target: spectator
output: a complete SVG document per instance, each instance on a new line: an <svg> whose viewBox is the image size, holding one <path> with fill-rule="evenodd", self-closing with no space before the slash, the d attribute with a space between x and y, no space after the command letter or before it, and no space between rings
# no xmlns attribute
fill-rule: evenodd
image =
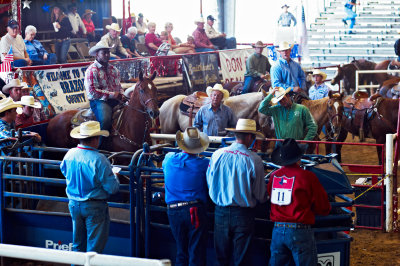
<svg viewBox="0 0 400 266"><path fill-rule="evenodd" d="M17 102L21 100L22 94L21 90L24 86L25 85L21 83L19 79L12 79L9 83L4 86L3 85L2 91L6 96L12 98L13 100L13 101Z"/></svg>
<svg viewBox="0 0 400 266"><path fill-rule="evenodd" d="M1 38L0 45L0 52L3 60L5 55L9 52L10 48L12 48L13 56L14 61L12 63L14 67L21 67L28 66L32 64L32 60L29 58L24 41L19 33L19 26L17 21L11 19L8 23L7 30L7 34Z"/></svg>
<svg viewBox="0 0 400 266"><path fill-rule="evenodd" d="M280 16L278 20L278 25L282 27L290 27L291 25L291 21L292 23L292 20L295 27L297 23L296 19L292 13L288 12L288 10L289 6L286 4L281 7L283 9L283 13Z"/></svg>
<svg viewBox="0 0 400 266"><path fill-rule="evenodd" d="M34 120L34 111L35 109L39 109L42 107L40 103L35 101L33 96L22 96L20 101L19 103L23 106L21 110L17 109L18 114L15 121L15 126L18 127L30 125L37 121Z"/></svg>
<svg viewBox="0 0 400 266"><path fill-rule="evenodd" d="M162 43L157 50L156 55L157 56L163 56L175 54L175 53L170 50L171 46L168 42L168 34L166 31L162 31L160 35L160 39L162 42Z"/></svg>
<svg viewBox="0 0 400 266"><path fill-rule="evenodd" d="M196 30L192 34L194 38L195 48L196 52L204 52L215 51L216 48L211 42L207 36L204 29L204 20L205 19L201 18L194 21L197 26Z"/></svg>
<svg viewBox="0 0 400 266"><path fill-rule="evenodd" d="M111 164L107 158L97 150L99 146L99 136L109 136L109 132L100 128L99 122L95 121L88 121L73 129L70 134L71 137L80 140L80 144L75 148L70 149L65 156L60 166L61 171L65 177L67 186L66 191L69 201L69 209L71 214L73 230L73 250L83 252L93 251L98 253L102 252L105 246L109 235L110 219L107 200L110 194L118 193L119 187L119 182L117 178L113 173Z"/></svg>
<svg viewBox="0 0 400 266"><path fill-rule="evenodd" d="M195 52L194 47L195 46L185 43L177 44L171 33L173 29L173 25L171 22L167 22L165 25L165 30L167 31L168 35L168 42L171 46L172 51L177 54L195 53L193 52Z"/></svg>
<svg viewBox="0 0 400 266"><path fill-rule="evenodd" d="M138 17L136 24L136 27L138 32L137 33L137 38L140 43L145 43L145 37L148 27L148 26L143 20L143 14L139 12Z"/></svg>
<svg viewBox="0 0 400 266"><path fill-rule="evenodd" d="M207 18L207 24L205 25L206 29L205 29L207 37L209 38L211 42L216 48L220 50L225 49L235 49L236 47L236 39L235 37L227 38L225 33L221 33L216 30L213 28L214 22L216 19L211 15L210 14Z"/></svg>
<svg viewBox="0 0 400 266"><path fill-rule="evenodd" d="M101 42L106 46L110 47L110 53L111 59L131 58L131 56L125 49L122 45L121 41L119 37L121 30L118 24L117 23L113 23L110 25L105 26L107 27L105 28L109 30L109 32L101 38L100 42Z"/></svg>
<svg viewBox="0 0 400 266"><path fill-rule="evenodd" d="M330 89L324 82L326 80L327 74L322 71L316 68L313 72L314 84L309 90L309 96L311 100L316 100L321 99L328 96Z"/></svg>
<svg viewBox="0 0 400 266"><path fill-rule="evenodd" d="M342 19L342 21L346 26L347 24L347 20L350 20L350 24L348 34L354 34L354 31L352 31L353 27L354 27L357 14L353 11L353 6L358 5L360 5L360 3L357 3L357 0L347 0L345 6L345 12L347 15L346 17Z"/></svg>
<svg viewBox="0 0 400 266"><path fill-rule="evenodd" d="M163 42L162 41L155 33L156 28L156 24L153 22L149 22L148 24L148 28L149 32L146 34L145 39L145 44L148 49L150 56L154 56L156 53L158 49Z"/></svg>
<svg viewBox="0 0 400 266"><path fill-rule="evenodd" d="M82 16L82 21L85 26L85 27L87 34L88 41L91 42L97 41L98 39L95 32L95 26L92 19L92 15L97 13L89 9L86 9L84 14Z"/></svg>
<svg viewBox="0 0 400 266"><path fill-rule="evenodd" d="M226 133L226 128L235 126L237 119L231 108L223 104L223 101L229 97L229 92L223 88L221 84L215 84L214 87L208 87L206 91L208 96L211 98L211 103L203 106L200 108L195 117L194 126L209 136L225 136L227 132Z"/></svg>
<svg viewBox="0 0 400 266"><path fill-rule="evenodd" d="M72 27L67 15L64 12L64 8L59 4L55 4L52 11L51 15L51 19L55 32L55 40L56 38L55 46L57 61L60 64L67 63L67 57L70 45L71 39L70 41L71 35Z"/></svg>
<svg viewBox="0 0 400 266"><path fill-rule="evenodd" d="M48 53L43 46L39 41L34 39L36 35L37 31L36 27L32 26L33 25L28 25L25 29L25 40L24 40L27 52L28 53L33 65L51 65L56 63L57 59L56 55L52 53Z"/></svg>
<svg viewBox="0 0 400 266"><path fill-rule="evenodd" d="M258 111L263 114L273 117L275 128L275 134L277 139L292 138L298 140L313 140L317 132L317 126L308 108L300 104L293 103L291 99L287 94L290 90L290 88L286 89L286 90L281 87L274 87L260 105ZM279 102L279 105L272 106L271 102L275 104Z"/></svg>
<svg viewBox="0 0 400 266"><path fill-rule="evenodd" d="M137 28L136 21L136 17L135 13L131 12L133 13L130 13L130 21L128 17L127 25L127 28L133 27Z"/></svg>
<svg viewBox="0 0 400 266"><path fill-rule="evenodd" d="M315 215L328 215L331 208L327 194L317 177L313 172L301 169L299 163L306 147L298 145L294 139L285 139L282 145L277 147L273 152L271 156L272 162L283 167L273 172L269 180L268 187L268 193L271 199L271 208L270 217L274 224L270 248L271 254L269 266L291 265L293 261L297 265L318 265L316 244L314 237L314 232L311 227L315 222Z"/></svg>
<svg viewBox="0 0 400 266"><path fill-rule="evenodd" d="M255 153L248 149L254 141L257 135L263 139L264 135L256 130L256 122L251 119L239 119L235 128L227 128L228 131L234 132L236 141L228 147L220 149L213 153L207 172L207 182L209 190L209 196L216 206L215 207L214 244L216 255L217 265L245 265L249 262L248 251L251 244L255 229L255 213L254 209L258 203L263 203L267 200L266 185L264 178L264 169L262 159Z"/></svg>
<svg viewBox="0 0 400 266"><path fill-rule="evenodd" d="M136 27L130 27L125 35L121 36L120 40L123 46L127 52L129 54L133 57L141 57L138 53L136 49L135 43L134 39L137 33L137 31Z"/></svg>
<svg viewBox="0 0 400 266"><path fill-rule="evenodd" d="M244 83L243 87L242 94L248 93L253 86L255 82L261 79L267 79L267 74L270 70L271 66L266 56L262 55L262 52L266 45L264 45L262 41L258 41L253 47L256 51L246 59L246 71L244 75Z"/></svg>
<svg viewBox="0 0 400 266"><path fill-rule="evenodd" d="M180 130L176 134L176 138L179 148L183 151L178 153L170 152L166 155L162 165L164 174L165 186L165 200L168 206L168 216L171 230L177 245L177 252L175 265L206 265L207 232L207 208L208 194L206 176L209 160L203 157L199 157L198 154L206 150L209 145L209 138L205 133L201 133L197 128L188 127L183 134Z"/></svg>
<svg viewBox="0 0 400 266"><path fill-rule="evenodd" d="M72 36L75 37L86 37L87 31L85 25L82 20L80 16L77 12L78 8L77 7L75 3L71 4L68 7L69 12L68 13L68 17L72 27Z"/></svg>

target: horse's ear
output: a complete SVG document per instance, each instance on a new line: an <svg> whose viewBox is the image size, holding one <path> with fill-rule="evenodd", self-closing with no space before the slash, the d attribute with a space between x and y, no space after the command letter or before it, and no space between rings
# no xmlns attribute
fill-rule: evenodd
<svg viewBox="0 0 400 266"><path fill-rule="evenodd" d="M332 98L333 94L333 91L331 90L329 90L328 94L329 98Z"/></svg>
<svg viewBox="0 0 400 266"><path fill-rule="evenodd" d="M157 71L154 71L150 78L152 81L154 80L157 75Z"/></svg>
<svg viewBox="0 0 400 266"><path fill-rule="evenodd" d="M142 81L143 81L143 73L141 70L139 73L139 80Z"/></svg>
<svg viewBox="0 0 400 266"><path fill-rule="evenodd" d="M341 92L340 95L340 96L343 100L344 96L344 92Z"/></svg>

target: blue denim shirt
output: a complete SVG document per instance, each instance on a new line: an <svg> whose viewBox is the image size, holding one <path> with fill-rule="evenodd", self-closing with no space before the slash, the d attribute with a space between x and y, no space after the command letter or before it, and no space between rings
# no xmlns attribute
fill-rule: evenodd
<svg viewBox="0 0 400 266"><path fill-rule="evenodd" d="M305 74L301 68L299 64L292 60L291 59L288 65L287 61L282 58L280 58L275 65L271 67L271 78L273 87L281 87L285 88L294 87L299 87L305 90L306 86L306 78Z"/></svg>
<svg viewBox="0 0 400 266"><path fill-rule="evenodd" d="M278 20L278 25L285 27L290 27L291 25L292 20L294 24L293 26L296 26L297 22L296 19L292 13L288 12L285 12L281 14Z"/></svg>
<svg viewBox="0 0 400 266"><path fill-rule="evenodd" d="M234 128L236 125L237 119L231 108L223 104L222 103L216 112L213 111L211 103L201 107L197 113L194 122L194 126L209 136L225 136L226 132L225 128Z"/></svg>
<svg viewBox="0 0 400 266"><path fill-rule="evenodd" d="M208 193L206 178L206 172L208 167L209 161L207 158L201 158L197 156L183 152L177 153L169 152L165 157L163 163L163 169L165 181L165 200L167 204L178 202L200 200L205 203L207 203Z"/></svg>
<svg viewBox="0 0 400 266"><path fill-rule="evenodd" d="M30 41L24 40L26 48L27 53L29 54L29 58L32 60L36 60L43 59L43 57L45 54L49 54L47 52L41 43L37 40Z"/></svg>
<svg viewBox="0 0 400 266"><path fill-rule="evenodd" d="M83 201L90 199L107 199L109 195L116 193L119 189L119 182L112 172L111 164L105 156L92 147L81 145L78 146L69 150L65 156L60 166L61 171L65 177L67 186L66 191L67 195L70 200Z"/></svg>
<svg viewBox="0 0 400 266"><path fill-rule="evenodd" d="M320 84L322 85L317 86L314 84L309 90L309 96L311 100L316 100L321 99L328 96L330 89L325 83Z"/></svg>
<svg viewBox="0 0 400 266"><path fill-rule="evenodd" d="M267 198L266 185L264 178L264 169L262 159L255 153L247 149L245 145L236 142L227 147L220 149L213 153L210 161L210 165L207 171L207 182L209 190L209 194L213 202L219 206L229 206L254 207L259 202L265 202Z"/></svg>

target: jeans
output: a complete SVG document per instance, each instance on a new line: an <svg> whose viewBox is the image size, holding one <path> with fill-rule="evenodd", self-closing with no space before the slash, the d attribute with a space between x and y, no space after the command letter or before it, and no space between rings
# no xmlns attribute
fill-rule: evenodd
<svg viewBox="0 0 400 266"><path fill-rule="evenodd" d="M46 60L40 59L36 59L32 60L32 64L33 66L42 65L49 65L56 64L57 60L56 54L50 53L47 58Z"/></svg>
<svg viewBox="0 0 400 266"><path fill-rule="evenodd" d="M90 100L90 107L93 112L94 113L97 120L98 122L99 120L101 130L106 130L110 131L112 124L112 115L113 107L117 105L118 103L119 102L113 99L110 99L106 101L100 100ZM102 135L100 138L100 146L103 144L104 138Z"/></svg>
<svg viewBox="0 0 400 266"><path fill-rule="evenodd" d="M207 217L205 204L198 204L169 209L168 210L168 216L171 229L173 235L177 245L177 252L175 265L206 265L207 228ZM197 207L197 215L199 223L197 230L191 222L190 208Z"/></svg>
<svg viewBox="0 0 400 266"><path fill-rule="evenodd" d="M19 59L15 60L12 62L11 63L13 67L23 67L28 66L28 64L26 60L24 59Z"/></svg>
<svg viewBox="0 0 400 266"><path fill-rule="evenodd" d="M230 258L232 258L233 265L246 265L249 259L248 256L248 249L251 243L254 232L254 227L255 223L254 218L254 212L253 208L231 207L224 207L216 206L215 209L214 243L217 258L216 265L230 265Z"/></svg>
<svg viewBox="0 0 400 266"><path fill-rule="evenodd" d="M353 10L349 8L345 8L345 11L347 15L348 16L344 18L345 21L348 20L352 21L350 23L349 29L353 29L355 22L355 18L357 15ZM348 32L351 33L351 31Z"/></svg>
<svg viewBox="0 0 400 266"><path fill-rule="evenodd" d="M83 252L94 251L98 253L102 252L106 244L108 238L109 232L110 220L107 201L81 201L69 200L69 209L72 217L73 233L73 250Z"/></svg>
<svg viewBox="0 0 400 266"><path fill-rule="evenodd" d="M195 51L198 52L211 52L216 50L209 48L208 48L195 48Z"/></svg>
<svg viewBox="0 0 400 266"><path fill-rule="evenodd" d="M273 266L290 265L293 261L297 265L317 265L317 250L314 235L313 229L299 229L280 227L274 227L272 235L271 246L270 245L271 255L269 265Z"/></svg>
<svg viewBox="0 0 400 266"><path fill-rule="evenodd" d="M70 44L70 39L59 42L60 41L56 41L55 45L55 49L57 58L57 63L61 64L66 63L67 63L67 55L69 50Z"/></svg>
<svg viewBox="0 0 400 266"><path fill-rule="evenodd" d="M254 83L260 79L261 79L260 77L256 77L246 76L244 80L244 82L243 89L241 94L243 94L248 93L250 89L254 86Z"/></svg>
<svg viewBox="0 0 400 266"><path fill-rule="evenodd" d="M218 47L219 50L226 49L235 49L236 47L236 38L234 37L229 38L221 37L216 37L218 38L213 38L209 40L214 44L214 45Z"/></svg>

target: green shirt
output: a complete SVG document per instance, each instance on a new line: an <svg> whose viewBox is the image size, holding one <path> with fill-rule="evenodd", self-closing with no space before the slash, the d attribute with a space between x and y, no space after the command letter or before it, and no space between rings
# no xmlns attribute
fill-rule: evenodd
<svg viewBox="0 0 400 266"><path fill-rule="evenodd" d="M256 78L256 77L260 77L261 75L265 75L268 70L269 73L271 66L267 58L263 55L259 55L255 53L254 52L246 61L246 71L244 75L245 77L250 76Z"/></svg>
<svg viewBox="0 0 400 266"><path fill-rule="evenodd" d="M259 112L269 116L273 117L274 124L276 137L280 139L292 138L298 140L313 140L317 132L317 126L308 108L300 104L293 103L291 107L288 109L280 105L271 106L270 102L273 97L273 94L269 94L261 103L259 107Z"/></svg>

